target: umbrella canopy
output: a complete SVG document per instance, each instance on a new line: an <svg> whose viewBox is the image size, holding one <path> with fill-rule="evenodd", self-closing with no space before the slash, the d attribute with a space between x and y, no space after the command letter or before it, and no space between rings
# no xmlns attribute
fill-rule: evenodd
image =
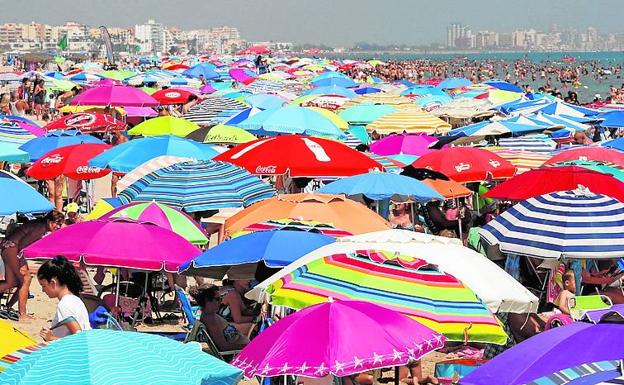
<svg viewBox="0 0 624 385"><path fill-rule="evenodd" d="M38 344L33 338L26 333L16 328L10 323L4 320L0 320L0 333L3 337L0 343L0 357L3 357L18 350Z"/></svg>
<svg viewBox="0 0 624 385"><path fill-rule="evenodd" d="M51 259L58 255L64 255L72 262L82 262L87 265L98 266L110 266L142 270L176 272L180 264L200 254L200 250L181 236L171 231L149 223L143 223L123 218L116 218L112 220L96 220L83 222L63 228L33 243L23 250L24 257L31 259Z"/></svg>
<svg viewBox="0 0 624 385"><path fill-rule="evenodd" d="M277 108L282 107L286 103L285 99L276 95L266 94L256 94L245 97L244 102L248 104L253 107L264 109Z"/></svg>
<svg viewBox="0 0 624 385"><path fill-rule="evenodd" d="M241 168L225 162L205 161L191 161L171 165L148 174L135 182L120 193L119 198L123 201L131 202L142 201L157 201L190 212L209 210L232 207L246 207L254 203L275 196L274 188Z"/></svg>
<svg viewBox="0 0 624 385"><path fill-rule="evenodd" d="M456 77L452 77L444 80L437 85L438 88L443 89L453 89L461 87L464 87L472 85L471 81L465 78Z"/></svg>
<svg viewBox="0 0 624 385"><path fill-rule="evenodd" d="M229 70L229 74L232 78L238 82L246 85L254 82L257 78L257 74L250 70L245 68L235 68Z"/></svg>
<svg viewBox="0 0 624 385"><path fill-rule="evenodd" d="M390 135L377 141L370 145L370 151L378 155L392 155L403 154L421 156L435 150L429 149L429 145L437 142L437 138L428 135L400 134L395 135Z"/></svg>
<svg viewBox="0 0 624 385"><path fill-rule="evenodd" d="M195 344L184 344L171 339L152 334L106 330L90 330L66 337L24 357L0 375L0 382L7 385L43 385L82 384L98 385L130 383L138 385L158 384L171 385L182 383L192 385L235 385L240 379L242 374L240 370L210 355L206 354Z"/></svg>
<svg viewBox="0 0 624 385"><path fill-rule="evenodd" d="M469 137L511 134L514 136L522 135L533 132L542 132L546 127L536 125L522 124L504 121L485 121L476 123L451 130L447 133L450 135L456 135Z"/></svg>
<svg viewBox="0 0 624 385"><path fill-rule="evenodd" d="M60 117L44 126L43 129L47 131L58 130L64 130L73 129L78 130L83 133L121 131L125 130L126 124L122 121L116 119L112 116L107 114L96 112L80 112Z"/></svg>
<svg viewBox="0 0 624 385"><path fill-rule="evenodd" d="M557 164L561 166L568 165L574 165L605 174L611 175L620 181L624 181L624 171L621 169L608 164L602 162L582 161L571 161Z"/></svg>
<svg viewBox="0 0 624 385"><path fill-rule="evenodd" d="M204 101L191 108L183 117L184 118L200 125L209 125L214 124L213 120L220 112L232 110L242 110L248 108L248 105L236 100L226 98L216 95L209 95L204 97Z"/></svg>
<svg viewBox="0 0 624 385"><path fill-rule="evenodd" d="M487 180L488 178L499 179L504 179L512 177L515 173L516 169L511 163L490 151L469 147L453 147L439 150L422 156L413 163L413 167L426 168L441 172L457 182L471 182Z"/></svg>
<svg viewBox="0 0 624 385"><path fill-rule="evenodd" d="M139 139L126 142L116 146L111 149L92 159L89 163L90 166L105 168L109 168L113 171L126 173L131 171L147 161L163 155L191 158L202 160L209 160L220 153L215 146L204 144L170 135L165 135Z"/></svg>
<svg viewBox="0 0 624 385"><path fill-rule="evenodd" d="M337 141L303 136L288 135L256 140L243 144L231 149L216 157L215 160L225 161L236 164L247 169L250 173L266 175L280 175L288 172L291 177L348 176L363 173L373 169L381 170L382 166L367 156Z"/></svg>
<svg viewBox="0 0 624 385"><path fill-rule="evenodd" d="M264 135L271 135L279 133L301 134L328 137L342 138L344 135L341 130L328 119L321 114L311 109L297 106L287 106L275 108L265 110L253 116L238 124L242 128L248 130L253 133Z"/></svg>
<svg viewBox="0 0 624 385"><path fill-rule="evenodd" d="M568 325L555 328L539 334L509 349L474 371L461 380L461 384L474 385L497 383L515 385L525 384L558 371L588 363L611 360L621 360L624 355L624 346L613 341L620 341L624 327L623 323L600 323L596 324L581 322L575 322ZM584 384L597 384L593 382L578 382Z"/></svg>
<svg viewBox="0 0 624 385"><path fill-rule="evenodd" d="M344 230L337 229L330 224L311 220L305 220L290 218L286 218L282 219L273 219L258 223L255 223L245 227L244 229L232 235L233 238L253 232L277 230L300 231L321 234L336 238L339 237L350 236L354 234Z"/></svg>
<svg viewBox="0 0 624 385"><path fill-rule="evenodd" d="M26 170L26 174L36 179L43 180L49 180L57 177L63 175L75 180L79 180L96 179L108 174L110 170L94 166L89 166L88 163L92 158L111 148L111 146L103 143L83 143L57 148L45 154L31 166Z"/></svg>
<svg viewBox="0 0 624 385"><path fill-rule="evenodd" d="M24 144L30 140L42 135L46 132L40 129L39 129L36 134L20 126L20 123L0 122L0 142L16 144L18 146ZM26 123L22 123L25 125Z"/></svg>
<svg viewBox="0 0 624 385"><path fill-rule="evenodd" d="M340 377L349 376L364 371L405 364L421 358L430 352L444 346L445 337L401 314L370 303L358 301L337 301L315 305L284 318L264 331L240 352L232 364L243 369L246 376L250 378L255 375L266 377L293 375L312 377L323 377L329 375ZM361 343L362 336L368 336L366 344ZM350 321L355 319L359 321L355 324ZM308 349L301 349L303 343Z"/></svg>
<svg viewBox="0 0 624 385"><path fill-rule="evenodd" d="M163 156L158 156L145 162L126 174L118 181L117 186L118 191L122 191L143 177L159 169L170 166L174 164L193 160L192 158L188 158L175 156L169 156L165 155Z"/></svg>
<svg viewBox="0 0 624 385"><path fill-rule="evenodd" d="M500 146L511 150L528 151L540 153L550 153L555 150L557 144L553 140L546 136L538 135L533 136L529 136L517 138L503 138L499 139L498 144Z"/></svg>
<svg viewBox="0 0 624 385"><path fill-rule="evenodd" d="M472 191L467 188L461 184L452 180L432 179L423 179L422 182L426 184L441 195L446 199L450 199L463 197L467 197L472 195Z"/></svg>
<svg viewBox="0 0 624 385"><path fill-rule="evenodd" d="M496 186L486 193L484 197L512 200L524 200L533 197L549 193L576 189L580 184L593 192L610 196L624 202L624 183L609 175L605 174L578 166L563 166L561 167L546 167L529 171L514 177Z"/></svg>
<svg viewBox="0 0 624 385"><path fill-rule="evenodd" d="M184 137L199 128L197 124L182 118L171 116L160 116L145 121L137 125L128 131L129 135L155 136L164 135L173 135L181 137Z"/></svg>
<svg viewBox="0 0 624 385"><path fill-rule="evenodd" d="M338 72L331 71L327 71L316 76L310 83L316 87L331 86L336 86L348 88L358 86L358 83L357 83L346 75Z"/></svg>
<svg viewBox="0 0 624 385"><path fill-rule="evenodd" d="M4 161L18 163L27 163L30 159L29 154L25 151L21 150L19 144L2 142L0 140L0 161Z"/></svg>
<svg viewBox="0 0 624 385"><path fill-rule="evenodd" d="M548 154L536 152L519 150L511 150L501 147L485 147L485 149L492 151L504 159L508 160L513 165L517 168L516 175L541 167L550 157Z"/></svg>
<svg viewBox="0 0 624 385"><path fill-rule="evenodd" d="M358 94L352 90L347 88L335 85L325 86L316 87L304 92L302 95L329 95L342 96L348 98L354 98L358 96Z"/></svg>
<svg viewBox="0 0 624 385"><path fill-rule="evenodd" d="M374 200L390 199L399 201L414 200L420 202L427 202L433 200L441 200L445 199L441 195L424 183L409 177L391 173L373 172L340 179L324 186L319 191L320 193L335 194L344 194L348 196L359 196L363 195Z"/></svg>
<svg viewBox="0 0 624 385"><path fill-rule="evenodd" d="M20 146L20 149L27 152L31 161L35 161L39 159L49 152L59 148L74 145L85 143L96 144L103 144L105 143L91 135L83 135L80 131L74 130L69 130L65 131L61 130L54 130L56 131L51 131L40 137L31 140Z"/></svg>
<svg viewBox="0 0 624 385"><path fill-rule="evenodd" d="M485 241L492 245L499 244L500 251L544 258L614 258L624 256L624 204L610 197L591 193L586 188L573 191L556 192L535 197L517 204L484 226L479 232Z"/></svg>
<svg viewBox="0 0 624 385"><path fill-rule="evenodd" d="M435 133L439 134L448 132L451 128L450 124L433 115L428 112L415 108L401 108L395 112L383 116L367 125L367 130L376 131L379 133L408 132Z"/></svg>
<svg viewBox="0 0 624 385"><path fill-rule="evenodd" d="M156 91L150 95L155 99L162 105L180 105L188 103L191 97L194 97L194 94L186 90L169 88Z"/></svg>
<svg viewBox="0 0 624 385"><path fill-rule="evenodd" d="M272 219L293 218L304 220L313 220L329 224L343 230L356 234L379 230L384 230L390 228L390 224L377 214L361 204L349 199L342 195L312 194L303 194L284 194L255 204L243 210L227 219L225 224L226 232L231 235L246 228L247 226Z"/></svg>
<svg viewBox="0 0 624 385"><path fill-rule="evenodd" d="M197 245L203 245L208 243L208 239L203 229L190 217L186 214L180 211L156 202L147 202L143 203L132 203L115 208L99 218L103 219L128 218L144 223L151 223L163 228L170 230L183 237L191 243Z"/></svg>
<svg viewBox="0 0 624 385"><path fill-rule="evenodd" d="M216 79L221 76L215 71L216 66L210 63L200 63L182 72L182 75L193 78L200 78L200 74L206 79Z"/></svg>
<svg viewBox="0 0 624 385"><path fill-rule="evenodd" d="M620 166L624 166L624 153L613 149L602 147L581 147L579 148L575 148L563 151L554 156L545 163L548 164L554 164L563 162L579 160L584 161L596 161L614 164Z"/></svg>
<svg viewBox="0 0 624 385"><path fill-rule="evenodd" d="M397 108L393 106L382 104L359 104L347 108L341 111L338 115L351 124L368 124L384 116L397 111Z"/></svg>
<svg viewBox="0 0 624 385"><path fill-rule="evenodd" d="M231 279L254 279L257 266L262 263L270 268L282 268L315 249L334 242L335 238L321 234L292 230L275 230L254 232L236 237L211 248L195 258L185 263L180 266L180 273L193 276L202 276L221 280L226 274Z"/></svg>
<svg viewBox="0 0 624 385"><path fill-rule="evenodd" d="M51 211L54 207L49 201L33 188L25 182L17 177L7 172L0 170L0 215L11 215L17 213L41 213Z"/></svg>
<svg viewBox="0 0 624 385"><path fill-rule="evenodd" d="M238 144L251 142L257 139L254 135L238 127L221 124L210 127L202 127L186 135L186 138L205 143L217 143Z"/></svg>
<svg viewBox="0 0 624 385"><path fill-rule="evenodd" d="M73 98L71 102L72 105L119 106L155 107L159 105L159 102L149 95L139 89L129 86L110 84L105 84L94 87L82 92Z"/></svg>
<svg viewBox="0 0 624 385"><path fill-rule="evenodd" d="M423 260L380 249L369 249L350 252L319 256L313 259L306 256L295 262L266 280L266 291L272 304L296 309L300 309L325 301L329 298L344 300L349 299L367 301L404 314L443 334L450 340L463 341L467 339L471 341L504 344L507 338L503 330L485 304L468 288L454 277L437 269Z"/></svg>

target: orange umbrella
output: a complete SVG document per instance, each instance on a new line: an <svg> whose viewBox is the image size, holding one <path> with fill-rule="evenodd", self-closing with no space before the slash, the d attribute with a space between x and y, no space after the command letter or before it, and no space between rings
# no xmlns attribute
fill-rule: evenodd
<svg viewBox="0 0 624 385"><path fill-rule="evenodd" d="M452 180L434 179L424 179L422 181L431 187L447 199L463 197L469 196L473 193L470 190L461 184Z"/></svg>
<svg viewBox="0 0 624 385"><path fill-rule="evenodd" d="M314 194L300 193L302 194L286 194L261 201L250 206L226 220L225 229L227 235L231 235L253 224L274 219L287 218L292 218L317 221L330 224L335 227L349 232L353 234L358 234L389 229L391 225L384 219L377 214L358 202L348 199L344 195Z"/></svg>

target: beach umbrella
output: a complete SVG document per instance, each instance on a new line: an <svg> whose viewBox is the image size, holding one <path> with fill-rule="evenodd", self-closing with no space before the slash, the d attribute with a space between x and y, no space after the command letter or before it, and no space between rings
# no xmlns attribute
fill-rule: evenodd
<svg viewBox="0 0 624 385"><path fill-rule="evenodd" d="M418 202L427 202L433 200L443 200L443 197L427 185L415 179L400 175L391 173L373 172L340 179L332 182L322 187L318 190L320 193L333 194L344 194L348 196L365 196L370 199L375 200L391 199L397 201L401 201L414 200Z"/></svg>
<svg viewBox="0 0 624 385"><path fill-rule="evenodd" d="M355 87L359 84L353 80L346 75L338 72L329 71L319 74L309 83L317 87L332 86L336 86L346 88Z"/></svg>
<svg viewBox="0 0 624 385"><path fill-rule="evenodd" d="M600 126L610 128L624 128L624 111L611 111L602 115L604 119L600 124Z"/></svg>
<svg viewBox="0 0 624 385"><path fill-rule="evenodd" d="M103 168L109 168L114 172L128 173L147 161L160 156L173 156L197 159L200 160L209 160L216 156L219 152L216 146L201 143L171 135L164 135L139 139L126 142L116 146L91 159L88 165Z"/></svg>
<svg viewBox="0 0 624 385"><path fill-rule="evenodd" d="M485 197L512 200L522 200L541 195L561 191L573 190L581 185L593 192L610 196L624 202L624 183L612 176L578 166L571 165L569 166L547 167L532 170L515 176L496 186L484 195Z"/></svg>
<svg viewBox="0 0 624 385"><path fill-rule="evenodd" d="M203 229L190 217L186 214L180 211L157 202L132 203L115 208L98 218L102 219L121 218L129 218L143 223L148 222L172 231L188 240L191 244L200 245L208 244L208 239Z"/></svg>
<svg viewBox="0 0 624 385"><path fill-rule="evenodd" d="M529 151L517 150L512 150L502 147L484 147L488 150L493 152L502 158L507 160L517 168L516 176L527 171L541 167L550 157L548 154Z"/></svg>
<svg viewBox="0 0 624 385"><path fill-rule="evenodd" d="M316 107L320 108L324 110L335 111L342 107L349 99L343 96L333 95L314 94L308 95L301 96L291 101L290 104L305 107Z"/></svg>
<svg viewBox="0 0 624 385"><path fill-rule="evenodd" d="M506 160L487 150L469 147L450 147L433 152L422 156L412 164L416 168L427 168L441 172L457 182L473 182L486 180L490 178L495 179L506 179L511 177L516 173L516 168Z"/></svg>
<svg viewBox="0 0 624 385"><path fill-rule="evenodd" d="M65 227L33 243L23 250L24 257L31 259L51 259L58 255L63 255L73 262L81 262L93 266L108 266L142 270L176 272L180 264L200 254L200 250L181 236L171 231L150 223L143 223L125 218L116 218L107 220L95 220L77 223L71 226Z"/></svg>
<svg viewBox="0 0 624 385"><path fill-rule="evenodd" d="M232 238L234 238L248 233L269 231L278 230L287 230L300 231L321 234L336 238L353 235L353 234L345 230L337 229L332 225L327 223L311 220L306 220L291 218L285 218L281 219L272 219L258 223L255 223L245 227L244 229L236 233L232 234Z"/></svg>
<svg viewBox="0 0 624 385"><path fill-rule="evenodd" d="M364 86L352 90L359 95L382 92L382 89L375 87Z"/></svg>
<svg viewBox="0 0 624 385"><path fill-rule="evenodd" d="M401 96L409 96L426 97L430 96L447 97L451 99L449 95L441 89L433 86L428 86L417 85L409 87L400 93Z"/></svg>
<svg viewBox="0 0 624 385"><path fill-rule="evenodd" d="M46 345L46 343L42 343L40 344L28 346L21 348L3 356L0 356L0 373L4 371L24 357L40 349Z"/></svg>
<svg viewBox="0 0 624 385"><path fill-rule="evenodd" d="M25 332L16 328L10 323L4 320L0 320L0 332L3 337L0 343L0 357L3 357L18 350L38 344L32 337Z"/></svg>
<svg viewBox="0 0 624 385"><path fill-rule="evenodd" d="M163 135L173 135L183 137L196 130L200 127L197 124L184 119L172 116L160 116L155 118L147 120L137 125L128 131L128 135L156 136Z"/></svg>
<svg viewBox="0 0 624 385"><path fill-rule="evenodd" d="M287 106L285 107L271 108L258 113L238 124L242 128L259 135L292 134L299 134L339 138L345 136L338 127L323 115L311 109L297 106Z"/></svg>
<svg viewBox="0 0 624 385"><path fill-rule="evenodd" d="M155 99L162 105L180 105L185 104L189 102L191 97L194 97L194 94L186 90L170 88L159 90L150 95Z"/></svg>
<svg viewBox="0 0 624 385"><path fill-rule="evenodd" d="M600 162L582 161L573 161L557 164L557 166L573 165L599 172L605 174L610 175L619 180L624 182L624 170L618 168L611 165Z"/></svg>
<svg viewBox="0 0 624 385"><path fill-rule="evenodd" d="M269 377L288 375L312 377L323 377L329 375L340 377L349 376L365 371L387 367L403 365L419 359L444 345L445 337L427 327L399 313L370 303L359 301L335 301L316 305L285 317L264 331L242 350L232 363L243 370L246 377L250 378L254 376ZM362 336L368 336L366 345L361 343ZM305 342L309 349L300 349L301 344ZM350 324L348 320L357 319L358 323Z"/></svg>
<svg viewBox="0 0 624 385"><path fill-rule="evenodd" d="M517 204L484 226L479 232L483 240L492 245L499 245L500 251L542 258L615 258L624 256L624 203L607 196L593 193L581 186L578 190L557 192L533 197Z"/></svg>
<svg viewBox="0 0 624 385"><path fill-rule="evenodd" d="M90 83L94 83L99 81L103 78L102 77L96 74L89 73L83 72L82 72L75 74L66 76L65 79L75 83L82 84L82 85Z"/></svg>
<svg viewBox="0 0 624 385"><path fill-rule="evenodd" d="M345 120L339 117L334 111L319 107L312 106L308 109L315 111L327 119L331 122L337 127L342 130L345 131L349 129L349 124ZM346 140L343 136L342 140Z"/></svg>
<svg viewBox="0 0 624 385"><path fill-rule="evenodd" d="M358 96L358 94L352 90L347 88L334 85L329 86L324 86L316 87L304 92L302 95L333 95L340 96L348 98L354 98Z"/></svg>
<svg viewBox="0 0 624 385"><path fill-rule="evenodd" d="M124 202L151 201L157 201L188 212L211 210L232 207L246 207L254 203L275 196L275 191L271 186L241 168L225 162L203 161L191 161L171 165L146 175L119 193L119 198Z"/></svg>
<svg viewBox="0 0 624 385"><path fill-rule="evenodd" d="M370 145L370 151L378 155L392 155L401 154L421 156L434 150L428 148L439 139L431 136L415 134L396 134L394 135L390 135L376 141Z"/></svg>
<svg viewBox="0 0 624 385"><path fill-rule="evenodd" d="M126 126L125 122L116 119L112 116L107 114L96 112L81 112L79 113L75 113L61 117L45 125L43 129L47 131L58 130L78 130L83 133L121 131L125 130Z"/></svg>
<svg viewBox="0 0 624 385"><path fill-rule="evenodd" d="M600 321L596 324L588 322L576 322L540 333L509 349L475 370L461 380L461 384L474 385L497 383L513 385L528 384L535 380L561 370L590 363L611 360L621 361L624 356L624 346L614 341L620 341L624 326L620 321L615 323L604 321ZM596 384L596 382L578 380L569 383L590 384Z"/></svg>
<svg viewBox="0 0 624 385"><path fill-rule="evenodd" d="M548 160L545 164L548 165L564 162L577 160L584 161L593 161L604 162L620 166L624 166L624 153L617 150L603 147L581 147L577 148L574 148L560 152Z"/></svg>
<svg viewBox="0 0 624 385"><path fill-rule="evenodd" d="M496 319L477 295L456 278L423 260L376 248L330 254L318 252L330 249L333 243L303 257L266 280L261 284L270 304L300 309L319 303L325 302L330 298L341 300L357 300L370 302L401 313L446 336L449 340L483 342L504 344L507 337Z"/></svg>
<svg viewBox="0 0 624 385"><path fill-rule="evenodd" d="M137 74L137 73L132 71L126 70L106 70L98 73L99 77L107 78L119 81L121 81L125 79L133 76Z"/></svg>
<svg viewBox="0 0 624 385"><path fill-rule="evenodd" d="M74 130L55 130L49 132L42 136L31 140L20 146L20 149L27 152L30 160L32 161L36 161L50 151L63 147L84 143L99 144L103 144L105 143L91 135L83 135L80 131Z"/></svg>
<svg viewBox="0 0 624 385"><path fill-rule="evenodd" d="M89 89L82 92L73 98L70 105L109 106L123 106L152 107L158 106L159 102L139 89L130 86L111 84L104 84Z"/></svg>
<svg viewBox="0 0 624 385"><path fill-rule="evenodd" d="M221 96L212 94L214 95L206 95L202 102L192 107L183 117L183 118L198 124L201 125L208 125L212 124L212 120L221 112L229 110L242 110L248 108L248 105L242 102L236 100L225 98Z"/></svg>
<svg viewBox="0 0 624 385"><path fill-rule="evenodd" d="M83 143L66 146L54 149L40 157L37 161L26 170L26 174L31 177L41 180L50 180L62 175L75 180L80 180L97 179L109 173L109 169L102 168L95 166L89 166L89 161L96 156L111 148L111 146L103 143Z"/></svg>
<svg viewBox="0 0 624 385"><path fill-rule="evenodd" d="M17 213L42 213L50 211L54 208L50 202L32 187L22 180L8 172L0 170L0 215L11 215Z"/></svg>
<svg viewBox="0 0 624 385"><path fill-rule="evenodd" d="M615 149L620 151L624 151L624 138L617 138L619 139L610 140L604 143L603 146L608 148Z"/></svg>
<svg viewBox="0 0 624 385"><path fill-rule="evenodd" d="M42 130L36 134L34 134L30 131L24 128L17 123L6 122L4 123L0 122L0 142L14 144L18 146L22 145L30 140L42 135L46 132ZM25 126L27 124L21 124Z"/></svg>
<svg viewBox="0 0 624 385"><path fill-rule="evenodd" d="M416 107L410 108L401 108L394 112L383 116L372 122L367 125L367 130L385 134L389 133L412 132L417 132L435 134L446 133L452 128L450 124L431 114Z"/></svg>
<svg viewBox="0 0 624 385"><path fill-rule="evenodd" d="M207 250L205 252L180 266L180 273L192 276L202 276L217 279L223 279L226 275L230 279L254 279L258 265L262 263L267 267L273 269L279 269L288 265L300 257L318 248L335 241L335 238L325 235L308 232L292 230L274 230L253 232L233 238Z"/></svg>
<svg viewBox="0 0 624 385"><path fill-rule="evenodd" d="M266 94L254 94L245 97L244 102L255 108L266 109L282 107L287 101L283 98L276 95Z"/></svg>
<svg viewBox="0 0 624 385"><path fill-rule="evenodd" d="M491 80L486 81L483 83L500 90L513 92L520 93L524 93L524 90L520 87L514 84L512 84L508 82L500 80L493 79Z"/></svg>
<svg viewBox="0 0 624 385"><path fill-rule="evenodd" d="M302 194L281 194L277 196L257 203L239 212L226 220L225 229L227 234L232 235L244 229L250 225L273 219L294 218L301 220L309 220L322 222L343 230L356 234L390 228L390 223L362 204L347 198L343 195L311 194L300 193Z"/></svg>
<svg viewBox="0 0 624 385"><path fill-rule="evenodd" d="M472 85L471 81L465 78L457 77L451 77L444 80L437 85L438 88L443 89L453 89L461 87L464 87Z"/></svg>
<svg viewBox="0 0 624 385"><path fill-rule="evenodd" d="M251 117L264 110L256 107L247 108L242 110L233 110L235 111L239 111L224 121L224 124L229 125L235 125L242 122L250 117Z"/></svg>
<svg viewBox="0 0 624 385"><path fill-rule="evenodd" d="M242 374L240 370L208 354L203 353L198 344L185 344L153 334L107 330L90 330L66 337L24 357L0 375L0 382L7 385L55 385L68 384L101 385L131 383L137 385L159 384L166 385L176 385L182 383L192 385L235 385L240 379Z"/></svg>
<svg viewBox="0 0 624 385"><path fill-rule="evenodd" d="M526 137L512 138L502 138L498 140L498 145L511 150L522 151L530 151L540 153L550 153L555 150L557 145L556 142L546 136L524 136Z"/></svg>
<svg viewBox="0 0 624 385"><path fill-rule="evenodd" d="M157 170L174 164L193 160L193 158L163 155L148 160L126 174L118 181L117 186L118 191L121 191L145 176Z"/></svg>
<svg viewBox="0 0 624 385"><path fill-rule="evenodd" d="M116 198L100 198L95 205L91 211L87 215L84 219L89 220L97 219L107 213L118 207L122 206L122 203Z"/></svg>
<svg viewBox="0 0 624 385"><path fill-rule="evenodd" d="M540 113L552 115L560 115L574 117L578 117L593 116L598 114L599 112L596 110L574 105L572 104L562 102L559 100L554 102L553 102L535 109L530 112L536 113Z"/></svg>
<svg viewBox="0 0 624 385"><path fill-rule="evenodd" d="M351 124L368 124L384 116L397 111L396 107L382 104L374 105L376 104L359 104L347 108L338 113L339 116Z"/></svg>
<svg viewBox="0 0 624 385"><path fill-rule="evenodd" d="M238 82L246 85L250 84L256 80L258 75L254 72L248 69L244 68L234 68L229 70L229 74L232 78Z"/></svg>
<svg viewBox="0 0 624 385"><path fill-rule="evenodd" d="M273 51L267 47L263 45L257 44L258 45L253 45L246 48L242 50L237 53L239 55L256 55L269 54Z"/></svg>
<svg viewBox="0 0 624 385"><path fill-rule="evenodd" d="M253 174L264 175L281 175L288 172L291 177L349 176L366 172L376 169L381 170L382 166L364 154L352 149L341 143L333 140L293 135L287 135L257 140L239 145L219 155L215 160L226 161L243 167Z"/></svg>
<svg viewBox="0 0 624 385"><path fill-rule="evenodd" d="M27 163L30 159L29 154L26 152L20 149L18 144L12 143L0 142L0 161L4 161L14 163Z"/></svg>
<svg viewBox="0 0 624 385"><path fill-rule="evenodd" d="M482 121L484 122L475 123L448 131L448 135L456 135L469 137L474 136L484 136L510 134L514 136L518 136L534 132L542 132L546 127L534 125L527 125L504 121Z"/></svg>
<svg viewBox="0 0 624 385"><path fill-rule="evenodd" d="M193 78L199 78L201 74L206 80L212 79L216 79L221 76L215 71L216 66L210 63L200 63L182 72L182 75Z"/></svg>
<svg viewBox="0 0 624 385"><path fill-rule="evenodd" d="M254 135L238 127L229 125L219 124L211 127L202 127L186 135L186 138L205 143L219 143L238 144L250 142L257 139Z"/></svg>
<svg viewBox="0 0 624 385"><path fill-rule="evenodd" d="M471 190L468 189L459 183L452 180L430 179L425 179L421 181L436 191L446 199L450 199L470 196L473 194Z"/></svg>

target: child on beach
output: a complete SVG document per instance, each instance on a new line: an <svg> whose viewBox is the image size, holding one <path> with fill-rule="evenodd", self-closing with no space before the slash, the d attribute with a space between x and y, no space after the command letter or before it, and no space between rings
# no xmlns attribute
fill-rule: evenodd
<svg viewBox="0 0 624 385"><path fill-rule="evenodd" d="M573 270L567 270L563 275L562 279L563 283L563 288L554 302L555 306L557 306L562 313L570 315L570 305L573 301L575 296L576 291L576 287L575 274Z"/></svg>

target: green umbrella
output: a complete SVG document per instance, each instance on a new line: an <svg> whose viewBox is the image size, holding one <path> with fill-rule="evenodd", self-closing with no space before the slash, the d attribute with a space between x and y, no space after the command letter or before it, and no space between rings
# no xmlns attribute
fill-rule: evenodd
<svg viewBox="0 0 624 385"><path fill-rule="evenodd" d="M209 242L206 235L199 225L190 217L182 212L168 206L155 202L145 202L139 203L137 202L119 207L101 217L101 219L127 218L139 221L152 223L160 227L173 231L195 245L203 245Z"/></svg>
<svg viewBox="0 0 624 385"><path fill-rule="evenodd" d="M624 181L624 171L618 168L601 162L586 161L578 160L573 161L558 163L558 165L575 165L592 170L602 173L611 175L615 178L621 181Z"/></svg>
<svg viewBox="0 0 624 385"><path fill-rule="evenodd" d="M97 74L103 77L111 79L120 81L132 76L136 75L136 72L125 70L106 70L108 71L103 71Z"/></svg>
<svg viewBox="0 0 624 385"><path fill-rule="evenodd" d="M170 116L160 116L146 121L139 124L127 132L130 135L155 136L166 135L173 135L181 137L185 137L200 127L197 124L181 118Z"/></svg>
<svg viewBox="0 0 624 385"><path fill-rule="evenodd" d="M397 111L397 108L389 105L378 104L359 104L345 109L338 114L340 117L351 124L356 124L365 125L373 122L384 116Z"/></svg>
<svg viewBox="0 0 624 385"><path fill-rule="evenodd" d="M151 95L157 91L159 90L157 88L147 87L140 87L142 88L138 88L143 91L149 95Z"/></svg>
<svg viewBox="0 0 624 385"><path fill-rule="evenodd" d="M257 139L254 135L241 128L222 124L219 124L211 127L203 127L196 130L187 135L186 138L192 139L199 142L208 143L233 143L237 144L246 143Z"/></svg>

